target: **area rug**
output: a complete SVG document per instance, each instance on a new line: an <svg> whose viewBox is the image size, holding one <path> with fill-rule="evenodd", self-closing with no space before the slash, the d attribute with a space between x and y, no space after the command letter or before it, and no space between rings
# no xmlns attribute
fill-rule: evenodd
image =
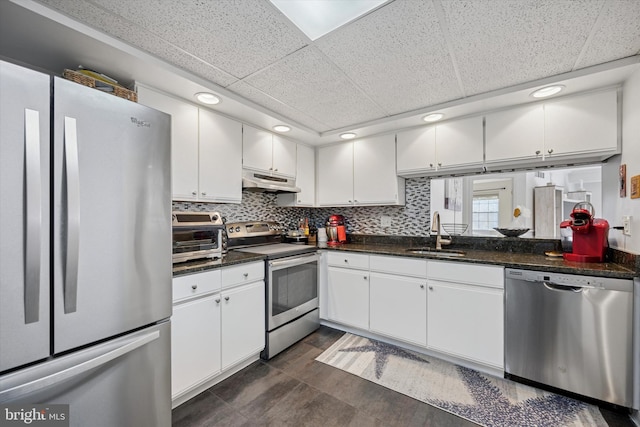
<svg viewBox="0 0 640 427"><path fill-rule="evenodd" d="M523 427L527 426L548 427L584 427L599 426L606 427L607 423L596 406L497 377L485 374L432 357L399 348L395 346L347 333L315 359L426 403L483 426L490 427Z"/></svg>

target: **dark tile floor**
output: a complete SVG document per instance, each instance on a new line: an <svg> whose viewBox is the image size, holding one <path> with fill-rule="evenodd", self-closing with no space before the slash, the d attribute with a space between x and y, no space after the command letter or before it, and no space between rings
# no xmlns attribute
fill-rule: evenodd
<svg viewBox="0 0 640 427"><path fill-rule="evenodd" d="M258 361L173 410L173 427L229 426L257 426L261 425L282 426L423 426L451 427L477 426L472 423L431 406L358 377L313 360L342 336L343 332L322 326L320 329L269 361ZM603 414L611 427L630 427L634 424L624 415L603 410Z"/></svg>

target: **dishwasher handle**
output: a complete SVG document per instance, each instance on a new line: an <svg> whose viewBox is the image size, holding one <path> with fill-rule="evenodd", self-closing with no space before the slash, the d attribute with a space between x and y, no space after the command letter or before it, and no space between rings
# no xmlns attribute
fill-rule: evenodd
<svg viewBox="0 0 640 427"><path fill-rule="evenodd" d="M567 291L578 293L582 292L585 289L590 289L595 288L590 286L581 286L563 285L551 282L545 281L541 283L545 286L544 287L552 291L568 292Z"/></svg>

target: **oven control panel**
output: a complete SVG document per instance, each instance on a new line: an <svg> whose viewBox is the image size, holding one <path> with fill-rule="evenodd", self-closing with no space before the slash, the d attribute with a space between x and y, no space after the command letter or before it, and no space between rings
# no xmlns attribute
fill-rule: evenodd
<svg viewBox="0 0 640 427"><path fill-rule="evenodd" d="M226 224L226 229L229 239L254 237L263 236L274 236L282 234L284 230L281 225L274 221L265 221L255 222L239 222Z"/></svg>

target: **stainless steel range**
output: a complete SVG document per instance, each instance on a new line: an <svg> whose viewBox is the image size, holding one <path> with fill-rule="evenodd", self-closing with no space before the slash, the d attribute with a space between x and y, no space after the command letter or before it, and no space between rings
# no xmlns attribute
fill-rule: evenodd
<svg viewBox="0 0 640 427"><path fill-rule="evenodd" d="M226 227L229 250L265 255L266 301L266 347L260 356L265 360L271 358L317 329L319 325L318 292L318 257L315 246L282 243L283 230L275 221L229 223Z"/></svg>

